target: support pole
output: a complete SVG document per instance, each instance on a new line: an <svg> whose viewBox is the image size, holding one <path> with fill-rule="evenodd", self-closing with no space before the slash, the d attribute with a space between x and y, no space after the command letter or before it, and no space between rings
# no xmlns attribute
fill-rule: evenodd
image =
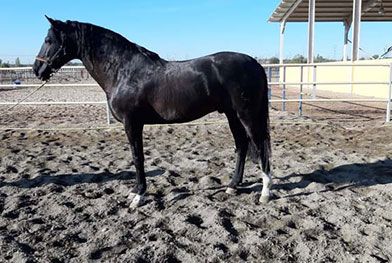
<svg viewBox="0 0 392 263"><path fill-rule="evenodd" d="M280 24L280 46L279 57L280 65L279 69L280 77L278 78L282 79L283 83L284 83L282 86L282 99L285 100L286 86L285 81L286 83L286 67L281 65L285 64L284 63L284 34L285 30L286 22L284 19ZM285 111L286 105L284 101L282 103L282 111Z"/></svg>
<svg viewBox="0 0 392 263"><path fill-rule="evenodd" d="M308 19L308 51L307 62L309 63L313 63L314 51L314 34L315 14L315 0L309 0Z"/></svg>
<svg viewBox="0 0 392 263"><path fill-rule="evenodd" d="M281 23L280 21L280 41L279 56L279 60L280 64L283 64L284 62L284 34L286 25L286 21L282 21Z"/></svg>
<svg viewBox="0 0 392 263"><path fill-rule="evenodd" d="M303 89L303 66L301 66L300 69L300 83L301 81L300 87L299 102L298 106L299 116L302 116L302 109Z"/></svg>
<svg viewBox="0 0 392 263"><path fill-rule="evenodd" d="M347 20L345 20L344 23L344 39L343 56L343 61L347 61L348 57L348 51L347 53L348 45L348 36L351 25L351 22Z"/></svg>
<svg viewBox="0 0 392 263"><path fill-rule="evenodd" d="M282 111L286 111L286 84L285 85L286 79L286 66L283 66L283 84L284 82L282 89Z"/></svg>
<svg viewBox="0 0 392 263"><path fill-rule="evenodd" d="M361 16L362 10L361 12L362 6L362 0L353 0L353 30L352 35L353 33L352 40L353 38L352 51L352 61L357 61L358 59L359 50L360 34L360 28Z"/></svg>
<svg viewBox="0 0 392 263"><path fill-rule="evenodd" d="M312 99L316 99L317 97L316 98L317 88L316 84L317 78L316 76L317 72L317 66L315 65L311 68L313 69L312 72L312 83L313 81L312 90Z"/></svg>
<svg viewBox="0 0 392 263"><path fill-rule="evenodd" d="M270 101L272 97L272 85L270 84L272 81L272 68L270 65L268 68L268 96L269 106L271 106L271 102Z"/></svg>

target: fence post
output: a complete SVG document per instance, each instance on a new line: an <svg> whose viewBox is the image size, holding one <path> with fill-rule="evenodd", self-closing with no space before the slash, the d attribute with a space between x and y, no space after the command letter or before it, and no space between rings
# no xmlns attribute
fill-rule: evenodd
<svg viewBox="0 0 392 263"><path fill-rule="evenodd" d="M270 65L268 68L268 95L269 107L271 106L271 102L270 101L272 97L272 85L270 84L272 80L272 73L271 71L272 69Z"/></svg>
<svg viewBox="0 0 392 263"><path fill-rule="evenodd" d="M312 95L312 99L316 99L316 70L317 66L315 64L313 67L313 75L312 73L313 77L312 75L313 81Z"/></svg>
<svg viewBox="0 0 392 263"><path fill-rule="evenodd" d="M390 117L391 111L391 102L392 90L391 92L392 86L392 62L389 67L389 77L388 94L387 108L386 113L386 122L388 122L389 123L391 119Z"/></svg>
<svg viewBox="0 0 392 263"><path fill-rule="evenodd" d="M300 86L299 101L298 109L299 113L299 116L302 116L302 107L303 91L303 83L302 85L303 79L303 66L301 66L300 69L300 84L301 82Z"/></svg>
<svg viewBox="0 0 392 263"><path fill-rule="evenodd" d="M110 125L111 123L111 114L108 101L106 103L106 111L107 115L106 113L107 117L106 115L107 119L107 124Z"/></svg>
<svg viewBox="0 0 392 263"><path fill-rule="evenodd" d="M286 101L285 103L286 97L286 83L285 85L286 79L286 66L283 66L283 78L282 95L282 111L286 111Z"/></svg>

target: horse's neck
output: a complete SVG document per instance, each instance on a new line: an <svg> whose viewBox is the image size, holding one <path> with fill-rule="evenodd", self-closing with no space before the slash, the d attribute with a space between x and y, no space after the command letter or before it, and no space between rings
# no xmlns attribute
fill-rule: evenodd
<svg viewBox="0 0 392 263"><path fill-rule="evenodd" d="M119 81L123 81L126 78L132 77L136 71L141 72L141 66L151 66L151 61L150 61L132 48L131 46L127 46L128 43L117 43L116 39L111 37L105 32L100 32L96 34L93 32L89 34L82 34L79 44L84 50L81 51L80 59L90 74L103 89L109 97L113 90L117 86ZM122 68L126 68L127 75L122 76L117 75L121 72ZM145 58L146 62L147 63L139 62ZM138 64L136 66L135 64L137 59Z"/></svg>
<svg viewBox="0 0 392 263"><path fill-rule="evenodd" d="M98 49L90 51L92 53L88 53L82 57L81 56L81 61L82 61L86 69L96 82L104 89L105 93L110 93L113 85L115 81L115 77L114 74L111 74L106 70L104 65L108 63L109 59L104 56L99 57L96 53L99 52L99 47Z"/></svg>
<svg viewBox="0 0 392 263"><path fill-rule="evenodd" d="M118 71L118 65L115 67L111 67L114 59L118 60L120 58L114 58L112 50L108 55L108 50L107 46L114 43L107 41L98 41L94 44L91 39L88 35L84 35L82 41L80 44L84 50L82 50L80 58L84 65L86 69L90 74L104 90L106 94L110 94L114 84L115 84L116 76L115 72ZM101 45L97 45L96 43L101 43ZM96 38L101 36L95 36Z"/></svg>

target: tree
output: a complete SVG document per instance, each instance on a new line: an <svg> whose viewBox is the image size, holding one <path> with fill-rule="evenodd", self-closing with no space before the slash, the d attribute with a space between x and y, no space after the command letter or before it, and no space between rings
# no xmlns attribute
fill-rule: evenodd
<svg viewBox="0 0 392 263"><path fill-rule="evenodd" d="M268 59L268 62L271 64L279 64L280 60L279 62L279 58L275 57L272 57Z"/></svg>
<svg viewBox="0 0 392 263"><path fill-rule="evenodd" d="M299 54L296 55L292 58L290 62L293 63L299 64L303 64L307 62L306 58L303 56Z"/></svg>
<svg viewBox="0 0 392 263"><path fill-rule="evenodd" d="M318 63L323 62L330 62L334 61L333 59L325 58L322 56L318 54L317 55L314 59L314 62Z"/></svg>
<svg viewBox="0 0 392 263"><path fill-rule="evenodd" d="M17 57L15 61L15 65L16 67L20 67L21 65L19 57Z"/></svg>

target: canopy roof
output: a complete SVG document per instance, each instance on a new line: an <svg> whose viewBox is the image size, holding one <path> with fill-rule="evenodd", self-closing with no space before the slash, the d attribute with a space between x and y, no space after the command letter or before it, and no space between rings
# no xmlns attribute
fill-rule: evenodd
<svg viewBox="0 0 392 263"><path fill-rule="evenodd" d="M353 10L353 0L316 0L315 9L315 21L332 22L340 22L351 21ZM309 0L282 0L269 19L270 22L308 22L308 14ZM361 21L392 21L392 0L362 0L362 12Z"/></svg>

